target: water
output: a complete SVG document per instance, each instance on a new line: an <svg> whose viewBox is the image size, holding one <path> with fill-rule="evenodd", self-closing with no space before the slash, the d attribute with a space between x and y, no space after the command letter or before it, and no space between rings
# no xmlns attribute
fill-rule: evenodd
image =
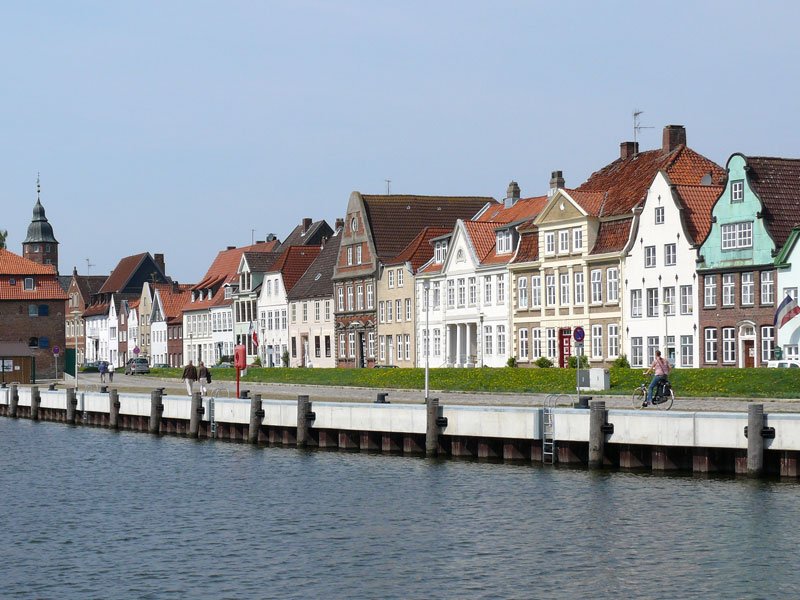
<svg viewBox="0 0 800 600"><path fill-rule="evenodd" d="M799 582L795 526L800 520L800 485L789 483L585 471L339 452L307 451L162 437L0 418L0 589L4 598L445 598L638 597L642 598L793 597Z"/></svg>

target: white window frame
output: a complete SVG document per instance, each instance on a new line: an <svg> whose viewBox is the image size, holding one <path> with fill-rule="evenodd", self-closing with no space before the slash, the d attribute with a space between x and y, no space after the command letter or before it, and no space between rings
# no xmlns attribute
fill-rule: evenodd
<svg viewBox="0 0 800 600"><path fill-rule="evenodd" d="M615 267L606 270L607 296L606 301L610 303L619 301L619 270Z"/></svg>
<svg viewBox="0 0 800 600"><path fill-rule="evenodd" d="M545 276L545 306L550 307L556 305L556 283L554 274L550 274Z"/></svg>
<svg viewBox="0 0 800 600"><path fill-rule="evenodd" d="M546 232L545 235L544 246L544 250L546 255L555 255L555 232Z"/></svg>
<svg viewBox="0 0 800 600"><path fill-rule="evenodd" d="M689 315L693 314L693 285L680 285L680 314L685 315Z"/></svg>
<svg viewBox="0 0 800 600"><path fill-rule="evenodd" d="M656 225L664 224L665 220L665 210L663 206L661 207L655 207L655 218L654 220Z"/></svg>
<svg viewBox="0 0 800 600"><path fill-rule="evenodd" d="M574 273L574 304L577 306L583 305L585 302L585 290L584 275L583 271L579 271Z"/></svg>
<svg viewBox="0 0 800 600"><path fill-rule="evenodd" d="M517 279L518 291L518 309L528 309L528 279L526 276L522 276Z"/></svg>
<svg viewBox="0 0 800 600"><path fill-rule="evenodd" d="M712 307L716 306L717 292L717 275L704 275L704 307Z"/></svg>
<svg viewBox="0 0 800 600"><path fill-rule="evenodd" d="M722 279L722 306L735 306L735 281L734 274L729 273L727 274L723 274Z"/></svg>
<svg viewBox="0 0 800 600"><path fill-rule="evenodd" d="M603 327L599 324L593 324L591 330L591 336L592 358L598 360L603 358L602 354L603 346Z"/></svg>
<svg viewBox="0 0 800 600"><path fill-rule="evenodd" d="M740 203L744 201L744 180L735 180L731 182L731 203Z"/></svg>
<svg viewBox="0 0 800 600"><path fill-rule="evenodd" d="M631 289L631 318L642 318L642 289Z"/></svg>
<svg viewBox="0 0 800 600"><path fill-rule="evenodd" d="M568 305L570 301L570 287L569 273L562 273L559 275L560 281L560 305L563 306Z"/></svg>
<svg viewBox="0 0 800 600"><path fill-rule="evenodd" d="M656 246L644 246L644 268L656 268Z"/></svg>
<svg viewBox="0 0 800 600"><path fill-rule="evenodd" d="M531 275L531 302L530 304L532 308L540 308L542 300L541 279L541 275Z"/></svg>
<svg viewBox="0 0 800 600"><path fill-rule="evenodd" d="M528 360L529 356L528 336L528 332L527 328L523 328L519 330L519 356L520 360Z"/></svg>
<svg viewBox="0 0 800 600"><path fill-rule="evenodd" d="M722 327L723 349L723 364L736 364L736 330L732 327Z"/></svg>
<svg viewBox="0 0 800 600"><path fill-rule="evenodd" d="M676 265L677 259L677 245L674 243L669 243L664 245L664 262L665 266L672 266Z"/></svg>
<svg viewBox="0 0 800 600"><path fill-rule="evenodd" d="M609 324L607 327L607 334L608 338L607 342L608 346L608 359L616 359L619 355L619 325L615 324Z"/></svg>
<svg viewBox="0 0 800 600"><path fill-rule="evenodd" d="M602 271L599 269L595 269L590 272L591 286L591 304L602 304Z"/></svg>
<svg viewBox="0 0 800 600"><path fill-rule="evenodd" d="M570 234L569 230L560 230L559 233L559 254L568 254L570 251L569 243L570 241Z"/></svg>
<svg viewBox="0 0 800 600"><path fill-rule="evenodd" d="M577 252L582 250L583 231L581 227L577 227L572 230L573 236L572 234L573 242L573 252Z"/></svg>
<svg viewBox="0 0 800 600"><path fill-rule="evenodd" d="M754 305L755 301L754 274L753 272L744 272L740 274L740 302L742 306L750 306Z"/></svg>
<svg viewBox="0 0 800 600"><path fill-rule="evenodd" d="M774 292L775 288L774 283L774 275L772 271L760 271L760 278L761 300L761 305L770 305L774 304Z"/></svg>

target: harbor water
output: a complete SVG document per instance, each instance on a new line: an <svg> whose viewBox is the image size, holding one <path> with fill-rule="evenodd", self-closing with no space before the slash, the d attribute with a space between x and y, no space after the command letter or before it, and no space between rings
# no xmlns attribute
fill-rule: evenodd
<svg viewBox="0 0 800 600"><path fill-rule="evenodd" d="M799 584L796 525L800 520L800 485L726 477L617 472L313 450L206 441L2 418L0 422L0 589L4 598L534 598L667 598L794 597Z"/></svg>

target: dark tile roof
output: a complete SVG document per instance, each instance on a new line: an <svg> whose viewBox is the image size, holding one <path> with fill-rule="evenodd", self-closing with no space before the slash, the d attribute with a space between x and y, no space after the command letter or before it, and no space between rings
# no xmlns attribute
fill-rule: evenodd
<svg viewBox="0 0 800 600"><path fill-rule="evenodd" d="M310 298L332 297L334 292L332 278L338 255L341 239L341 232L327 240L318 256L287 294L287 298L292 301Z"/></svg>
<svg viewBox="0 0 800 600"><path fill-rule="evenodd" d="M98 292L107 278L105 276L73 275L76 279L77 285L85 302L88 303L92 295Z"/></svg>
<svg viewBox="0 0 800 600"><path fill-rule="evenodd" d="M603 221L600 223L596 240L590 254L594 255L620 251L623 249L628 240L633 217L626 218L609 221Z"/></svg>
<svg viewBox="0 0 800 600"><path fill-rule="evenodd" d="M712 183L720 184L724 181L725 173L723 168L684 145L680 145L673 150L668 152L661 149L642 152L629 157L616 160L591 175L589 179L576 189L580 192L603 192L602 199L594 195L590 210L584 207L591 214L599 217L621 215L629 212L644 199L647 191L657 173L662 170L666 171L672 183L678 185L699 185L705 175L711 174Z"/></svg>
<svg viewBox="0 0 800 600"><path fill-rule="evenodd" d="M167 280L166 276L159 265L155 262L149 252L134 255L121 259L98 292L105 294L123 291L131 282L134 277L144 265L149 264L149 268L155 270L148 273L148 280L150 273L155 273L157 281L163 282Z"/></svg>
<svg viewBox="0 0 800 600"><path fill-rule="evenodd" d="M684 210L686 226L692 242L697 245L702 244L711 229L711 217L713 205L724 189L724 186L708 185L677 185L676 189Z"/></svg>
<svg viewBox="0 0 800 600"><path fill-rule="evenodd" d="M538 252L539 248L538 235L538 230L527 230L521 233L518 249L512 263L519 263L530 262L538 260Z"/></svg>
<svg viewBox="0 0 800 600"><path fill-rule="evenodd" d="M73 276L59 275L58 278L59 283L62 288L64 292L68 292L71 285L72 277Z"/></svg>
<svg viewBox="0 0 800 600"><path fill-rule="evenodd" d="M793 227L800 225L800 159L791 159L771 157L746 157L747 164L750 168L748 172L748 180L754 190L765 206L766 212L766 219L769 230L779 249L785 243Z"/></svg>
<svg viewBox="0 0 800 600"><path fill-rule="evenodd" d="M245 251L243 255L249 267L251 272L265 272L270 271L274 263L282 254L278 252L263 252Z"/></svg>
<svg viewBox="0 0 800 600"><path fill-rule="evenodd" d="M401 195L362 195L376 251L379 259L383 261L398 255L418 234L426 226L448 228L452 229L458 219L468 220L474 216L488 203L497 202L491 197L456 197Z"/></svg>
<svg viewBox="0 0 800 600"><path fill-rule="evenodd" d="M448 228L425 227L398 255L391 259L385 261L386 266L410 263L413 272L415 272L424 264L433 257L434 249L431 240L451 233L452 230Z"/></svg>
<svg viewBox="0 0 800 600"><path fill-rule="evenodd" d="M323 237L332 237L333 231L325 220L322 220L311 223L304 233L302 223L294 228L277 250L282 251L291 246L299 246L320 245L321 241Z"/></svg>

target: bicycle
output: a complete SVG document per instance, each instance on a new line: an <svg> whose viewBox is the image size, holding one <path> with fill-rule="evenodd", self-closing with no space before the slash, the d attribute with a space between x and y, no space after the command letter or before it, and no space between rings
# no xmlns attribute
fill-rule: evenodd
<svg viewBox="0 0 800 600"><path fill-rule="evenodd" d="M665 380L657 384L653 391L653 396L651 400L651 405L661 410L668 410L672 407L674 400L674 394L669 381ZM637 409L644 409L644 403L647 397L647 393L650 381L646 381L634 389L632 396L633 407Z"/></svg>

